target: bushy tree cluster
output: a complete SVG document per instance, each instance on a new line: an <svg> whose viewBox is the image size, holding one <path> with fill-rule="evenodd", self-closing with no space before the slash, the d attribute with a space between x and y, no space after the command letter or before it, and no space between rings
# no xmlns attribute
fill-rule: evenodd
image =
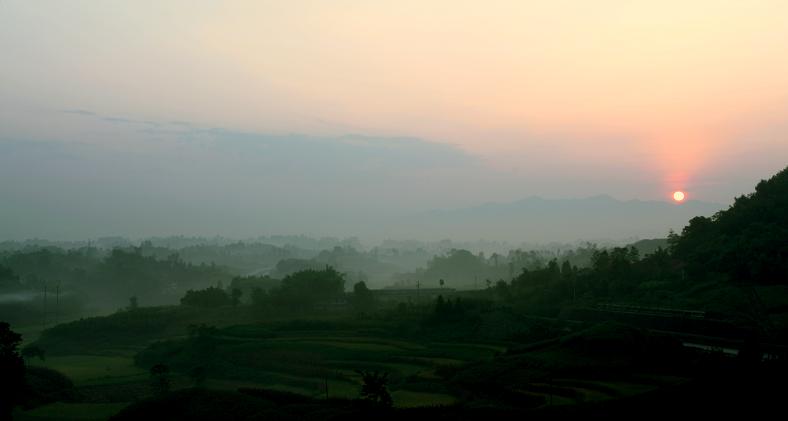
<svg viewBox="0 0 788 421"><path fill-rule="evenodd" d="M581 298L595 301L616 300L636 300L650 287L675 288L681 286L683 278L680 263L670 255L669 251L661 248L642 258L635 247L614 247L616 248L596 250L592 255L590 267L581 269L571 265L565 260L560 266L557 260L552 260L544 267L532 270L523 270L510 284L500 280L493 289L498 298L506 300L537 297L543 302L553 305L569 303Z"/></svg>
<svg viewBox="0 0 788 421"><path fill-rule="evenodd" d="M472 323L479 321L479 312L490 306L488 301L461 300L460 298L446 299L441 295L436 298L433 310L424 321L428 325L436 325L456 323Z"/></svg>
<svg viewBox="0 0 788 421"><path fill-rule="evenodd" d="M174 302L186 289L214 284L231 277L225 269L212 265L195 265L185 262L176 253L162 259L144 254L141 248L117 248L105 253L93 248L67 250L51 247L19 250L2 257L0 261L0 290L7 286L39 292L46 286L50 293L54 293L56 285L62 297L78 297L85 301L108 303L113 307L125 305L129 297L137 297L148 306Z"/></svg>
<svg viewBox="0 0 788 421"><path fill-rule="evenodd" d="M216 287L210 287L202 290L188 290L184 296L180 299L181 305L209 308L215 308L234 304L234 298L223 289ZM238 296L238 300L240 300L240 296Z"/></svg>
<svg viewBox="0 0 788 421"><path fill-rule="evenodd" d="M320 304L324 304L344 297L345 276L330 266L320 270L308 269L293 273L283 278L279 287L268 290L256 289L252 294L253 305L263 308L272 307L283 309L301 311L313 309Z"/></svg>
<svg viewBox="0 0 788 421"><path fill-rule="evenodd" d="M367 313L374 310L376 303L374 293L367 287L365 282L361 281L354 284L353 293L351 297L351 303L354 310L358 313Z"/></svg>

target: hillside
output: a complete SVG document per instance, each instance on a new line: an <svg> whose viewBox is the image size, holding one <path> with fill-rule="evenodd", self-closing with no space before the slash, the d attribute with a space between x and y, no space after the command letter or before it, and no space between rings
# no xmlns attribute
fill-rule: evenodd
<svg viewBox="0 0 788 421"><path fill-rule="evenodd" d="M671 239L673 254L685 262L689 275L703 277L715 274L722 275L731 281L767 284L788 284L788 167L767 180L758 183L753 193L738 197L730 207L709 217L699 216L691 219L680 235Z"/></svg>

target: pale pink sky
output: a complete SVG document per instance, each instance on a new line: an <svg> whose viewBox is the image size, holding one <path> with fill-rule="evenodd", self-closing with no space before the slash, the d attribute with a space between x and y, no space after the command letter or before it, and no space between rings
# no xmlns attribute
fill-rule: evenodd
<svg viewBox="0 0 788 421"><path fill-rule="evenodd" d="M7 137L90 141L94 128L74 121L59 126L49 110L87 110L105 115L160 122L185 121L201 127L223 127L243 132L288 133L328 136L356 133L373 136L407 136L454 145L483 161L491 170L529 181L530 194L574 196L604 192L624 198L663 199L675 189L688 189L691 198L725 201L788 164L788 1L701 0L485 1L434 0L140 1L39 1L7 0L0 2L0 122ZM504 188L497 198L524 193ZM539 177L550 179L539 192Z"/></svg>

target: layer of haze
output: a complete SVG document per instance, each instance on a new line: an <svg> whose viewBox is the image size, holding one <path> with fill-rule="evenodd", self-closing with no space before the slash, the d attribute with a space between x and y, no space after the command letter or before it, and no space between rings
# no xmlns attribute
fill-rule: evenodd
<svg viewBox="0 0 788 421"><path fill-rule="evenodd" d="M0 8L0 239L35 237L80 238L99 235L214 234L239 236L278 233L365 236L359 227L425 210L470 207L491 201L512 202L534 195L550 198L578 198L605 193L621 199L668 200L673 190L687 190L689 199L726 203L785 166L788 152L788 1L523 1L384 1L364 0L214 1L180 0L158 1L46 1L2 0ZM397 232L377 231L375 235L396 236Z"/></svg>

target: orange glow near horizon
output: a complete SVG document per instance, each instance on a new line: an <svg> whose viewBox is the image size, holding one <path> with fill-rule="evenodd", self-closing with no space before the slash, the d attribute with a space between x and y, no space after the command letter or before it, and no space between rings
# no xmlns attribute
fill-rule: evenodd
<svg viewBox="0 0 788 421"><path fill-rule="evenodd" d="M0 127L24 124L31 137L63 136L62 129L39 124L43 117L32 112L28 121L7 118L4 104L26 104L25 109L79 109L149 121L183 121L198 127L223 127L249 133L300 133L317 136L354 134L388 137L413 137L459 147L470 155L481 156L488 169L505 174L517 171L534 179L559 171L572 195L589 189L665 200L678 189L689 189L697 200L709 200L708 176L734 166L736 153L753 151L752 168L773 164L788 152L782 133L788 113L788 4L785 0L662 0L598 0L593 2L518 0L459 2L450 0L340 1L291 0L287 2L248 0L205 2L171 0L167 2L79 2L79 8L67 2L4 2L0 20L0 44L7 59L0 68L3 92L0 99ZM621 173L636 175L613 185L601 180L618 180ZM635 186L641 180L649 184L648 190ZM42 29L32 37L30 27Z"/></svg>
<svg viewBox="0 0 788 421"><path fill-rule="evenodd" d="M201 28L197 38L210 50L235 63L238 70L248 74L253 87L270 79L300 106L324 120L360 127L363 132L402 133L451 143L482 156L499 169L516 166L524 157L539 157L542 151L553 151L549 158L583 157L598 163L630 161L632 156L651 157L632 165L657 173L664 183L653 191L657 194L693 185L715 160L734 130L764 117L764 110L782 109L788 66L784 40L788 33L783 18L788 10L784 3L773 1L754 6L706 0L689 4L675 0L659 2L605 0L589 5L496 0L482 4L409 0L388 3L358 2L338 14L337 7L295 2L279 11L281 20L267 27L269 31L287 30L286 23L303 25L308 29L287 37L257 36L258 21L270 11L265 6L250 6L246 16L215 20ZM541 166L548 159L534 158L529 167ZM253 97L248 110L257 110ZM295 36L299 42L280 42Z"/></svg>

